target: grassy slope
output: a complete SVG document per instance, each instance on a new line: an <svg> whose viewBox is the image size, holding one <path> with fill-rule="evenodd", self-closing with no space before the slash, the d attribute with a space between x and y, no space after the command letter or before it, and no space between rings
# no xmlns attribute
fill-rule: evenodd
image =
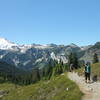
<svg viewBox="0 0 100 100"><path fill-rule="evenodd" d="M0 90L9 90L9 91L8 95L5 96L1 99L4 100L80 100L82 96L82 94L76 84L68 79L66 74L62 75L61 75L52 79L49 81L41 81L35 84L27 86L17 86L17 87L13 84L8 83L0 84ZM68 91L66 90L68 87Z"/></svg>
<svg viewBox="0 0 100 100"><path fill-rule="evenodd" d="M93 64L92 67L92 73L95 77L96 74L98 77L99 82L100 80L100 63L95 63L97 64Z"/></svg>

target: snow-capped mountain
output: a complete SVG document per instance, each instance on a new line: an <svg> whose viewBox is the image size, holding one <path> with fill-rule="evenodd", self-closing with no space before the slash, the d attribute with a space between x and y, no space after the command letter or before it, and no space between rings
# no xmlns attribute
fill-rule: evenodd
<svg viewBox="0 0 100 100"><path fill-rule="evenodd" d="M82 45L81 50L86 50L92 47L94 45L89 45L87 46L83 46Z"/></svg>
<svg viewBox="0 0 100 100"><path fill-rule="evenodd" d="M0 38L0 49L3 50L10 50L19 51L19 49L21 53L24 53L29 49L33 47L38 49L42 49L51 48L51 46L49 45L41 45L37 44L39 45L34 44L28 45L19 45L9 41L10 40L8 40L4 38Z"/></svg>
<svg viewBox="0 0 100 100"><path fill-rule="evenodd" d="M19 46L18 45L7 40L3 38L0 38L0 49L4 50L13 49L13 47Z"/></svg>
<svg viewBox="0 0 100 100"><path fill-rule="evenodd" d="M73 47L78 47L76 44L72 43L67 46L69 46L75 48Z"/></svg>
<svg viewBox="0 0 100 100"><path fill-rule="evenodd" d="M93 55L93 53L96 52L99 54L100 54L100 48L95 48L100 46L100 44L92 46L80 47L72 43L72 44L66 46L62 45L51 44L45 45L36 44L26 45L19 45L9 41L3 38L0 38L0 61L3 61L8 63L9 64L15 65L17 67L27 69L32 69L34 67L43 67L47 65L50 60L50 59L57 60L59 62L61 60L65 63L69 62L68 61L68 55L72 52L76 52L80 60L86 60L84 59L86 58L90 58L88 57L92 58L91 57L90 53L92 52L92 57ZM91 60L92 59L85 59L87 60ZM94 49L91 49L92 48Z"/></svg>

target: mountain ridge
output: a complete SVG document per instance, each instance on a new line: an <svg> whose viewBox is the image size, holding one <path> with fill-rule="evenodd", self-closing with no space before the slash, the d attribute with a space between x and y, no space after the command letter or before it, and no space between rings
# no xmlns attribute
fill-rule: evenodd
<svg viewBox="0 0 100 100"><path fill-rule="evenodd" d="M68 61L68 56L71 52L75 52L78 56L79 60L89 61L92 62L92 58L94 53L98 53L96 54L100 55L100 44L98 41L95 45L91 46L93 45L88 46L80 47L73 43L70 44L65 46L65 45L48 44L46 45L35 44L27 45L19 45L9 41L3 38L0 38L0 61L3 61L9 64L15 65L17 67L27 69L31 69L35 67L40 67L38 68L46 66L47 64L50 60L51 59L55 60L59 62L61 60L64 62L62 63L67 63Z"/></svg>
<svg viewBox="0 0 100 100"><path fill-rule="evenodd" d="M52 47L57 46L67 46L78 47L76 46L81 47L86 47L84 46L79 46L73 43L67 44L68 45L61 44L63 45L59 44L59 45L53 43L47 44L34 44L36 43L28 44L21 44L23 45L15 43L8 40L6 38L0 37L0 46L3 45L4 45L8 44L14 46L22 47L25 46L27 47L30 46L28 47L35 46L33 47L38 46L50 47L54 46ZM7 44L5 44L5 43L6 43ZM1 49L1 48L0 47L0 49Z"/></svg>

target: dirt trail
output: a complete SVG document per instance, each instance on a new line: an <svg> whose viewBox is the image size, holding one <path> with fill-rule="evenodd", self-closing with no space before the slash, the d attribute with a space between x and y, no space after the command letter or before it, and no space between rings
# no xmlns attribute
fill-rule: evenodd
<svg viewBox="0 0 100 100"><path fill-rule="evenodd" d="M70 71L68 74L69 79L75 81L73 82L77 82L76 83L79 87L81 91L85 94L82 99L83 100L100 100L100 83L98 82L91 83L89 84L90 83L85 83L84 77L78 75L77 73L73 72L71 73Z"/></svg>

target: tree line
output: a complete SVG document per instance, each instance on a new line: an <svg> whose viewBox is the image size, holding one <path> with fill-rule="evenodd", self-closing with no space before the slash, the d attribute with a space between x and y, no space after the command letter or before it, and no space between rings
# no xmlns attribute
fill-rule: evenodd
<svg viewBox="0 0 100 100"><path fill-rule="evenodd" d="M68 63L66 64L65 65L61 59L59 62L55 60L51 59L50 59L48 64L43 68L39 69L41 68L35 68L31 70L33 71L26 71L19 69L14 66L8 64L4 62L0 62L0 80L1 84L3 82L12 82L16 84L23 85L33 84L34 83L41 80L48 80L53 77L57 75L59 75L66 71L69 71L69 67L72 63L74 68L75 69L79 68L82 64L82 62L79 62L78 58L76 53L70 53L69 57L68 58ZM94 54L93 60L93 64L94 63L100 62L99 61L97 54Z"/></svg>

